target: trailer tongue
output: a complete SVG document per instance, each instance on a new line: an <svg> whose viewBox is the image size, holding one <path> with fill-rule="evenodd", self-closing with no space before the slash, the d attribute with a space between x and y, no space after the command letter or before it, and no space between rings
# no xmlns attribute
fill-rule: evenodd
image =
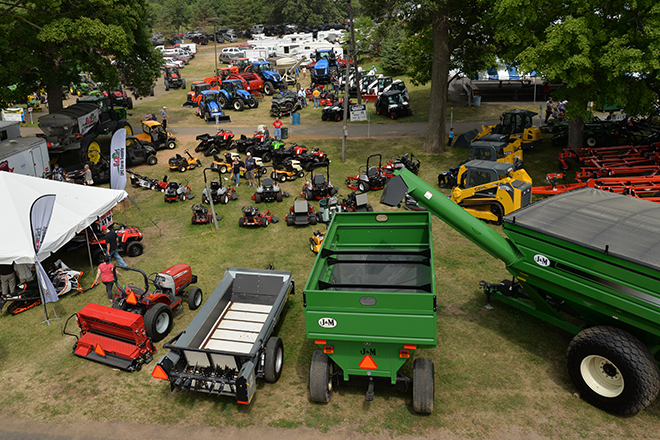
<svg viewBox="0 0 660 440"><path fill-rule="evenodd" d="M660 389L660 370L654 357L660 350L660 215L658 204L590 188L570 192L551 197L514 212L503 218L505 238L469 214L412 173L404 169L388 183L380 202L392 206L399 204L406 194L413 196L419 203L493 256L502 260L514 278L498 284L482 283L488 298L494 297L575 334L567 353L568 372L583 398L598 407L612 413L633 414L643 409L654 401Z"/></svg>

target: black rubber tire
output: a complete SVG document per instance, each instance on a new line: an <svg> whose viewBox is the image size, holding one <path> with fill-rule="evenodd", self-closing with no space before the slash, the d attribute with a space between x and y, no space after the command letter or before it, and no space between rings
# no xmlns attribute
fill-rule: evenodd
<svg viewBox="0 0 660 440"><path fill-rule="evenodd" d="M434 365L432 360L424 358L418 358L414 360L413 371L413 408L415 412L423 414L428 414L432 413L434 404Z"/></svg>
<svg viewBox="0 0 660 440"><path fill-rule="evenodd" d="M305 188L303 192L303 195L306 200L312 200L313 198L311 190L309 188Z"/></svg>
<svg viewBox="0 0 660 440"><path fill-rule="evenodd" d="M279 181L283 183L287 181L287 175L284 173L282 173L279 177Z"/></svg>
<svg viewBox="0 0 660 440"><path fill-rule="evenodd" d="M226 166L225 165L221 165L219 169L220 173L223 174L227 173L228 170Z"/></svg>
<svg viewBox="0 0 660 440"><path fill-rule="evenodd" d="M200 307L203 301L203 293L201 289L197 287L193 287L188 293L187 302L190 310L195 310Z"/></svg>
<svg viewBox="0 0 660 440"><path fill-rule="evenodd" d="M263 227L267 227L269 224L269 222L267 218L266 217L262 217L261 226Z"/></svg>
<svg viewBox="0 0 660 440"><path fill-rule="evenodd" d="M272 158L272 157L271 153L267 152L264 152L262 156L262 161L265 162L270 162Z"/></svg>
<svg viewBox="0 0 660 440"><path fill-rule="evenodd" d="M154 155L152 155L147 158L147 164L152 166L157 164L157 157Z"/></svg>
<svg viewBox="0 0 660 440"><path fill-rule="evenodd" d="M289 214L286 217L287 226L293 226L294 224L293 216Z"/></svg>
<svg viewBox="0 0 660 440"><path fill-rule="evenodd" d="M261 203L262 199L262 195L257 193L256 195L255 193L255 198L254 200L256 204L257 204Z"/></svg>
<svg viewBox="0 0 660 440"><path fill-rule="evenodd" d="M265 381L269 383L276 383L279 379L281 375L284 359L284 353L283 342L279 337L271 336L267 342L265 354L264 377Z"/></svg>
<svg viewBox="0 0 660 440"><path fill-rule="evenodd" d="M92 252L92 261L97 265L103 263L105 254L105 250L99 248Z"/></svg>
<svg viewBox="0 0 660 440"><path fill-rule="evenodd" d="M283 198L282 192L280 191L275 194L275 198L277 202L282 202Z"/></svg>
<svg viewBox="0 0 660 440"><path fill-rule="evenodd" d="M176 147L176 142L174 141L170 141L167 143L167 147L170 149L175 149Z"/></svg>
<svg viewBox="0 0 660 440"><path fill-rule="evenodd" d="M127 100L127 109L131 110L132 108L133 110L133 102L132 98L128 97Z"/></svg>
<svg viewBox="0 0 660 440"><path fill-rule="evenodd" d="M151 306L144 315L144 321L147 334L152 340L154 342L158 342L165 338L169 333L173 325L173 314L171 308L166 305L161 303L158 303Z"/></svg>
<svg viewBox="0 0 660 440"><path fill-rule="evenodd" d="M221 108L226 109L227 107L227 99L224 95L220 94L218 98L218 101L221 107Z"/></svg>
<svg viewBox="0 0 660 440"><path fill-rule="evenodd" d="M503 225L504 210L503 206L498 202L495 202L491 204L491 212L497 216L497 221L493 224L499 225Z"/></svg>
<svg viewBox="0 0 660 440"><path fill-rule="evenodd" d="M333 392L332 377L332 368L333 364L330 358L322 350L316 350L313 354L310 366L309 389L311 400L320 403L327 403L331 400Z"/></svg>
<svg viewBox="0 0 660 440"><path fill-rule="evenodd" d="M165 91L169 91L169 83L166 81L164 81L164 85Z"/></svg>
<svg viewBox="0 0 660 440"><path fill-rule="evenodd" d="M274 91L274 86L272 82L270 81L265 81L264 84L263 88L264 92L265 95L269 96L273 95Z"/></svg>
<svg viewBox="0 0 660 440"><path fill-rule="evenodd" d="M321 121L326 121L327 119L327 114L323 113L322 114L321 119L323 120Z"/></svg>
<svg viewBox="0 0 660 440"><path fill-rule="evenodd" d="M188 169L187 168L185 165L181 165L179 168L179 171L183 173L184 172Z"/></svg>
<svg viewBox="0 0 660 440"><path fill-rule="evenodd" d="M252 98L250 98L250 100L248 103L249 108L255 109L258 108L259 104L259 103L258 99Z"/></svg>
<svg viewBox="0 0 660 440"><path fill-rule="evenodd" d="M245 106L242 99L238 99L237 97L232 104L234 110L238 112L239 112L243 111Z"/></svg>
<svg viewBox="0 0 660 440"><path fill-rule="evenodd" d="M369 183L365 182L359 182L358 185L358 190L361 192L367 192L370 190L370 186Z"/></svg>
<svg viewBox="0 0 660 440"><path fill-rule="evenodd" d="M569 375L584 400L605 411L617 414L635 414L650 405L656 398L660 389L660 370L652 354L644 344L634 336L616 327L598 326L586 329L574 337L567 350L567 367Z"/></svg>
<svg viewBox="0 0 660 440"><path fill-rule="evenodd" d="M182 78L181 81L181 89L185 89L186 87L186 80Z"/></svg>
<svg viewBox="0 0 660 440"><path fill-rule="evenodd" d="M317 220L316 213L315 213L311 215L309 221L310 225L315 225L317 224Z"/></svg>
<svg viewBox="0 0 660 440"><path fill-rule="evenodd" d="M220 199L220 203L223 204L227 204L229 200L229 196L226 194Z"/></svg>
<svg viewBox="0 0 660 440"><path fill-rule="evenodd" d="M244 227L245 225L245 219L244 217L240 217L239 220L239 227Z"/></svg>
<svg viewBox="0 0 660 440"><path fill-rule="evenodd" d="M132 241L134 242L129 243L126 248L126 252L127 256L132 257L136 257L142 254L143 252L143 247L142 243L137 241Z"/></svg>

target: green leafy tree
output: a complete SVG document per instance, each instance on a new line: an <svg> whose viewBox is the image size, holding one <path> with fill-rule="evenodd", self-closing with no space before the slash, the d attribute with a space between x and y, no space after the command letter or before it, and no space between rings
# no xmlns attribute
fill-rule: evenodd
<svg viewBox="0 0 660 440"><path fill-rule="evenodd" d="M299 0L275 0L271 3L273 7L269 23L286 23L311 24L332 23L342 21L348 15L344 10L344 5L330 1Z"/></svg>
<svg viewBox="0 0 660 440"><path fill-rule="evenodd" d="M58 0L37 0L21 4L7 13L7 8L0 10L0 58L3 68L3 74L0 78L0 101L16 101L41 85L48 91L50 111L62 109L62 86L77 81L79 72L91 72L96 80L113 86L119 84L120 74L118 67L135 66L135 72L126 72L129 87L137 87L141 94L147 94L158 72L161 57L153 50L144 25L147 8L146 2L130 0L108 0L101 3L94 1L62 2ZM7 86L17 84L14 93Z"/></svg>
<svg viewBox="0 0 660 440"><path fill-rule="evenodd" d="M425 147L431 153L443 153L445 144L445 123L447 111L447 95L450 69L464 66L475 70L480 66L485 66L489 60L493 60L493 50L491 44L490 16L493 9L493 2L485 0L420 0L414 3L402 0L364 0L364 5L372 16L382 16L382 11L394 11L388 14L405 22L409 37L402 43L402 51L408 58L409 73L417 85L431 82L431 93L429 105L429 122Z"/></svg>
<svg viewBox="0 0 660 440"><path fill-rule="evenodd" d="M568 100L567 113L569 120L569 146L576 147L582 144L583 121L590 117L587 105L589 101L596 101L597 105L602 105L606 96L610 103L615 102L624 107L628 114L647 114L651 108L651 104L658 100L660 81L660 8L655 0L642 0L631 2L618 1L608 2L585 0L577 0L573 2L512 0L499 0L497 8L499 24L498 38L507 49L506 56L527 71L534 70L551 82L565 84L558 92L557 97Z"/></svg>
<svg viewBox="0 0 660 440"><path fill-rule="evenodd" d="M400 74L406 72L408 65L402 54L400 47L405 37L405 31L400 26L394 25L389 27L389 31L382 43L381 51L380 51L382 67L387 71L393 74Z"/></svg>

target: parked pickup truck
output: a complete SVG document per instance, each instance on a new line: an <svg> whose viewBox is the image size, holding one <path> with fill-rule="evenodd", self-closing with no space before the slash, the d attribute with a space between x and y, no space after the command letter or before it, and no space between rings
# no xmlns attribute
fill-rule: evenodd
<svg viewBox="0 0 660 440"><path fill-rule="evenodd" d="M262 378L269 383L276 383L281 374L284 358L283 340L272 335L289 295L295 293L295 284L290 272L285 271L227 268L224 277L188 327L163 346L171 351L161 358L152 373L153 378L168 380L172 390L196 391L216 395L235 396L240 404L249 404L257 388L257 378Z"/></svg>

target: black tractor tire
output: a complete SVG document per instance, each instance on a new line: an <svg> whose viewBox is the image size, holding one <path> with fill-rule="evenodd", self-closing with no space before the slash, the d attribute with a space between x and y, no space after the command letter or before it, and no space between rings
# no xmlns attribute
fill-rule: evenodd
<svg viewBox="0 0 660 440"><path fill-rule="evenodd" d="M294 103L290 101L286 101L284 107L286 112L291 112L293 110L294 104Z"/></svg>
<svg viewBox="0 0 660 440"><path fill-rule="evenodd" d="M176 142L174 141L168 141L167 146L168 149L175 149L176 147Z"/></svg>
<svg viewBox="0 0 660 440"><path fill-rule="evenodd" d="M152 155L147 158L147 164L152 166L157 164L157 157L154 155Z"/></svg>
<svg viewBox="0 0 660 440"><path fill-rule="evenodd" d="M575 336L568 347L567 356L567 367L569 375L584 400L605 411L617 414L635 414L650 405L656 398L660 389L660 370L653 356L647 347L636 337L619 328L606 326L595 326L587 329Z"/></svg>
<svg viewBox="0 0 660 440"><path fill-rule="evenodd" d="M313 198L311 190L309 188L305 188L303 191L303 197L307 200L312 200Z"/></svg>
<svg viewBox="0 0 660 440"><path fill-rule="evenodd" d="M182 78L181 81L181 89L185 89L186 87L186 80Z"/></svg>
<svg viewBox="0 0 660 440"><path fill-rule="evenodd" d="M305 173L303 171L299 171L297 175L297 177L301 179L305 177Z"/></svg>
<svg viewBox="0 0 660 440"><path fill-rule="evenodd" d="M219 169L220 173L223 174L227 173L228 170L226 166L225 165L221 165Z"/></svg>
<svg viewBox="0 0 660 440"><path fill-rule="evenodd" d="M272 156L270 152L264 152L262 156L262 161L265 162L270 162L272 158Z"/></svg>
<svg viewBox="0 0 660 440"><path fill-rule="evenodd" d="M248 108L254 109L258 108L259 104L259 101L253 97L247 102Z"/></svg>
<svg viewBox="0 0 660 440"><path fill-rule="evenodd" d="M166 81L165 79L164 84L165 91L169 91L169 84L167 80Z"/></svg>
<svg viewBox="0 0 660 440"><path fill-rule="evenodd" d="M188 293L187 300L188 305L190 310L195 310L200 307L203 301L203 293L201 289L197 287L193 287Z"/></svg>
<svg viewBox="0 0 660 440"><path fill-rule="evenodd" d="M331 359L322 350L316 350L313 354L310 366L309 387L310 397L312 401L323 403L327 403L331 400L333 392L332 374L333 364Z"/></svg>
<svg viewBox="0 0 660 440"><path fill-rule="evenodd" d="M178 170L183 173L184 172L187 170L187 166L183 165L181 165Z"/></svg>
<svg viewBox="0 0 660 440"><path fill-rule="evenodd" d="M132 257L136 257L142 254L143 252L143 244L137 241L133 241L133 242L128 243L126 247L126 252L127 256Z"/></svg>
<svg viewBox="0 0 660 440"><path fill-rule="evenodd" d="M369 183L365 182L359 182L358 185L358 190L361 192L367 192L370 190L370 186Z"/></svg>
<svg viewBox="0 0 660 440"><path fill-rule="evenodd" d="M322 121L327 121L328 117L327 119L327 115L326 113L322 113L321 117Z"/></svg>
<svg viewBox="0 0 660 440"><path fill-rule="evenodd" d="M398 114L395 112L394 112L390 114L392 120L396 120L398 118Z"/></svg>
<svg viewBox="0 0 660 440"><path fill-rule="evenodd" d="M240 217L239 220L239 227L244 227L245 225L245 219L244 217Z"/></svg>
<svg viewBox="0 0 660 440"><path fill-rule="evenodd" d="M204 120L208 123L211 122L211 117L209 112L207 111L205 111L203 116Z"/></svg>
<svg viewBox="0 0 660 440"><path fill-rule="evenodd" d="M423 414L428 414L432 413L434 404L434 365L432 360L424 358L418 358L414 360L413 369L413 408L415 412Z"/></svg>
<svg viewBox="0 0 660 440"><path fill-rule="evenodd" d="M254 202L255 201L256 205L257 204L261 203L262 199L262 195L257 193L257 194L253 195L255 196Z"/></svg>
<svg viewBox="0 0 660 440"><path fill-rule="evenodd" d="M221 107L221 108L226 109L227 107L227 99L224 95L220 94L218 98L218 101Z"/></svg>
<svg viewBox="0 0 660 440"><path fill-rule="evenodd" d="M173 314L171 308L165 304L158 303L151 306L144 315L144 322L147 335L151 338L153 342L158 342L165 338L169 333L173 325Z"/></svg>
<svg viewBox="0 0 660 440"><path fill-rule="evenodd" d="M234 110L238 112L244 111L245 105L242 99L238 98L234 100L232 104Z"/></svg>
<svg viewBox="0 0 660 440"><path fill-rule="evenodd" d="M292 215L290 214L286 216L287 227L288 226L293 226L294 224L294 220Z"/></svg>
<svg viewBox="0 0 660 440"><path fill-rule="evenodd" d="M106 254L104 250L99 248L92 252L92 260L94 264L98 265L104 262L104 258Z"/></svg>
<svg viewBox="0 0 660 440"><path fill-rule="evenodd" d="M275 196L277 202L282 202L283 198L282 192L280 191L276 193Z"/></svg>
<svg viewBox="0 0 660 440"><path fill-rule="evenodd" d="M315 225L317 224L317 220L316 213L314 213L310 215L309 221L310 225Z"/></svg>
<svg viewBox="0 0 660 440"><path fill-rule="evenodd" d="M227 204L229 200L229 196L226 194L220 199L220 203L223 204Z"/></svg>
<svg viewBox="0 0 660 440"><path fill-rule="evenodd" d="M127 100L127 109L131 110L132 108L133 110L133 102L132 98L128 97Z"/></svg>
<svg viewBox="0 0 660 440"><path fill-rule="evenodd" d="M267 342L265 354L264 377L265 381L269 383L276 383L280 377L282 372L284 357L283 341L278 337L272 335Z"/></svg>
<svg viewBox="0 0 660 440"><path fill-rule="evenodd" d="M132 127L128 121L126 120L120 120L115 131L119 129L123 128L126 130L126 134L129 135L133 135L133 131Z"/></svg>
<svg viewBox="0 0 660 440"><path fill-rule="evenodd" d="M281 173L279 177L279 181L283 183L287 181L287 175L285 173Z"/></svg>
<svg viewBox="0 0 660 440"><path fill-rule="evenodd" d="M97 165L103 161L102 150L99 142L96 136L90 135L83 138L79 152L81 162L85 163L90 162L95 165Z"/></svg>
<svg viewBox="0 0 660 440"><path fill-rule="evenodd" d="M270 81L265 81L264 83L263 90L265 95L270 96L274 94L274 86L272 82Z"/></svg>
<svg viewBox="0 0 660 440"><path fill-rule="evenodd" d="M262 227L267 227L269 224L269 222L267 218L266 217L262 217L261 223Z"/></svg>

